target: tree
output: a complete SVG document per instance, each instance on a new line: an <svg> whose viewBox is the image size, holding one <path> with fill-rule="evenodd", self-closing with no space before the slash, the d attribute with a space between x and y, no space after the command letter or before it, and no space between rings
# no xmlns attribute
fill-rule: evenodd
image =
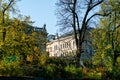
<svg viewBox="0 0 120 80"><path fill-rule="evenodd" d="M35 31L34 33L33 28L31 25L30 17L28 16L24 18L21 16L19 16L16 18L10 19L10 14L11 12L15 12L16 14L17 9L15 7L16 2L20 0L0 0L0 16L1 14L0 18L1 16L0 23L0 41L1 39L0 44L0 52L3 53L5 52L6 53L10 55L11 54L15 54L15 55L20 53L21 54L25 56L23 57L27 56L26 54L28 53L33 54L34 52L34 51L38 53L41 51L38 51L37 52L38 49L39 50L37 45L35 44L39 44L34 42L38 42L40 43L37 38L36 40L35 37L36 35L40 35L38 34L34 35ZM31 27L30 29L31 32L29 36L26 34L25 29L29 28L27 27ZM37 46L36 47L36 48L33 47ZM35 50L32 49L36 49L36 50L36 51ZM46 41L41 41L44 42ZM20 17L20 19L18 18ZM30 51L32 52L29 52Z"/></svg>
<svg viewBox="0 0 120 80"><path fill-rule="evenodd" d="M34 68L34 65L36 65L38 70L38 65L40 65L40 60L42 52L43 53L45 53L45 49L41 49L41 47L45 47L46 39L47 34L46 31L36 32L34 27L32 25L33 22L31 21L29 16L22 17L21 15L18 15L18 17L10 17L10 12L15 11L16 11L14 7L15 3L19 0L0 0L1 5L0 10L0 75L7 76L20 76L24 74L22 73L27 73L27 71L30 70L30 73L28 72L30 75L31 73L31 69L30 69L32 66L32 69ZM34 72L34 70L33 69L32 71ZM45 24L44 27L45 29ZM27 66L29 65L30 67ZM16 74L17 73L19 74Z"/></svg>
<svg viewBox="0 0 120 80"><path fill-rule="evenodd" d="M94 35L94 47L97 54L102 55L104 56L102 58L101 56L103 63L108 64L106 63L105 62L106 58L109 63L108 56L111 59L110 64L112 63L113 68L116 64L117 66L117 59L120 55L120 49L119 51L120 45L120 39L119 41L120 37L117 35L120 35L120 19L119 21L120 17L119 17L120 15L119 14L120 12L118 4L119 6L119 0L115 0L113 1L109 0L107 1L101 5L101 13L108 12L110 13L105 17L101 17L100 22L100 26L92 33L97 33L92 35ZM97 42L98 40L99 42L99 43Z"/></svg>
<svg viewBox="0 0 120 80"><path fill-rule="evenodd" d="M60 0L57 2L58 10L57 8L58 12L59 13L57 13L59 17L60 21L59 20L59 25L62 25L62 29L65 29L71 27L73 28L75 38L77 49L77 54L76 58L77 62L76 65L78 66L81 64L79 63L81 55L84 51L82 49L82 45L84 41L85 35L86 37L85 33L86 35L86 30L88 29L90 20L92 20L92 18L100 14L96 13L98 12L96 10L94 14L92 11L92 10L96 9L94 8L100 5L98 4L100 4L105 0L87 0L83 1L79 0ZM80 17L83 16L82 18Z"/></svg>
<svg viewBox="0 0 120 80"><path fill-rule="evenodd" d="M32 26L31 25L31 20L30 22L29 17L25 17L20 20L17 18L8 19L7 21L10 21L5 23L9 24L9 27L6 28L6 37L4 42L2 41L1 40L0 49L0 70L1 70L0 74L3 75L2 70L4 73L4 69L6 73L4 74L9 74L9 75L13 73L13 74L15 73L14 70L14 68L16 72L18 69L22 69L23 70L24 68L25 74L27 70L30 69L27 65L29 65L33 68L34 65L39 65L40 61L39 59L41 56L43 52L45 55L45 51L40 49L39 47L42 47L46 45L44 44L43 46L42 43L45 43L45 40L41 40L41 43L39 39L43 37L43 38L46 37L41 35L43 34L40 34L34 31L34 27ZM6 69L10 69L10 73L6 71L8 70ZM2 63L5 61L6 63L6 65ZM13 68L12 67L12 66L18 66ZM15 63L18 61L18 64ZM1 34L0 38L2 36ZM9 65L11 66L6 66Z"/></svg>
<svg viewBox="0 0 120 80"><path fill-rule="evenodd" d="M0 25L4 26L3 27L3 42L4 42L6 35L6 29L8 25L6 25L6 18L10 17L8 16L9 14L9 12L15 12L16 10L14 6L15 6L16 2L15 0L3 0L5 1L1 0L0 3L0 10L1 14L0 12L1 16L1 21Z"/></svg>

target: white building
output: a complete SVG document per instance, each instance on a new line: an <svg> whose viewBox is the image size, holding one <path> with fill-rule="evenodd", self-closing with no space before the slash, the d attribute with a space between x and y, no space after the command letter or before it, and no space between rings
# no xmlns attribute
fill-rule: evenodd
<svg viewBox="0 0 120 80"><path fill-rule="evenodd" d="M55 39L55 35L49 35L48 39L49 38L53 37L52 38L51 40L50 38L46 45L46 51L50 53L49 54L50 57L55 56L59 57L69 55L75 55L75 51L77 50L76 47L75 39L73 34L69 33L68 33L64 35L58 37L58 35ZM82 48L84 52L84 54L82 54L82 58L84 56L89 58L91 54L92 55L93 54L93 50L91 46L90 41L86 40L85 40L83 44L83 48ZM90 40L89 36L88 36L85 38Z"/></svg>
<svg viewBox="0 0 120 80"><path fill-rule="evenodd" d="M46 46L48 53L49 51L49 56L64 56L69 54L67 53L71 54L75 51L76 51L75 41L73 36L65 36L67 37L62 37L54 39L55 40L49 41L46 45L48 46Z"/></svg>

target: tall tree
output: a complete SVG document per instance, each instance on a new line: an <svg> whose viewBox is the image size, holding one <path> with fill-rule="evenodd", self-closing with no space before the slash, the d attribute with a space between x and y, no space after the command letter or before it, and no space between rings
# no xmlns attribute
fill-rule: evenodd
<svg viewBox="0 0 120 80"><path fill-rule="evenodd" d="M6 35L6 29L8 25L6 25L6 18L8 18L9 12L15 12L16 10L14 6L15 6L17 0L0 0L0 8L1 16L1 20L0 25L4 26L3 27L3 42L4 42Z"/></svg>
<svg viewBox="0 0 120 80"><path fill-rule="evenodd" d="M114 67L117 63L117 59L120 55L120 39L119 41L120 37L117 35L120 35L120 16L119 12L120 14L119 5L120 4L119 0L115 0L113 1L109 0L107 1L101 5L101 13L107 12L109 13L106 17L102 17L100 20L100 24L99 29L96 30L96 34L92 34L97 36L93 38L96 40L94 40L94 44L96 45L95 47L96 53L103 52L100 54L105 56L104 57L102 60L104 60L107 58L105 57L110 57L112 60L112 64ZM98 41L99 39L99 43L96 43L96 41ZM97 39L97 37L99 33L99 37Z"/></svg>
<svg viewBox="0 0 120 80"><path fill-rule="evenodd" d="M87 28L88 30L90 20L97 15L100 15L97 13L98 12L94 10L95 8L96 7L100 5L104 0L60 0L57 2L58 10L57 8L58 12L59 20L58 24L62 25L62 29L65 29L71 27L73 28L75 38L77 49L77 53L76 58L77 62L76 65L79 66L80 64L80 59L81 55L84 51L83 52L82 47L86 34L85 36L86 32ZM92 12L93 10L96 12Z"/></svg>

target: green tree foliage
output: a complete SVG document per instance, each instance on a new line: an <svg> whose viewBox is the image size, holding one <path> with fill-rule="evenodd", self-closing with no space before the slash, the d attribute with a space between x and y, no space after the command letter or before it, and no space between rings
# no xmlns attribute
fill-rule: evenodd
<svg viewBox="0 0 120 80"><path fill-rule="evenodd" d="M5 57L7 56L5 56L0 62L0 75L5 76L22 76L23 74L23 70L20 64L21 60L20 62L20 58L21 57L12 55L10 56Z"/></svg>
<svg viewBox="0 0 120 80"><path fill-rule="evenodd" d="M15 18L10 18L10 12L14 11L15 10L14 5L17 2L14 0L0 0L1 7L0 8L0 75L9 76L20 76L25 74L30 67L26 65L30 64L29 65L31 66L39 64L41 64L39 59L41 55L41 53L45 53L45 48L44 50L40 48L44 44L41 44L46 42L46 39L44 39L40 41L39 39L43 37L43 34L42 34L35 32L33 27L32 26L32 21L30 21L30 17L28 16L24 17L20 16L19 17ZM19 18L20 17L20 20Z"/></svg>
<svg viewBox="0 0 120 80"><path fill-rule="evenodd" d="M8 63L8 65L10 64L12 66L18 66L16 65L20 66L23 65L22 67L24 68L23 66L24 66L28 65L26 64L27 62L31 63L31 67L33 63L34 64L39 64L39 58L42 52L40 51L39 46L41 46L39 41L35 36L39 34L35 34L37 33L33 31L33 27L30 26L28 26L30 25L23 22L27 22L26 20L27 16L25 19L21 20L15 19L17 18L11 19L8 20L10 21L6 24L10 24L9 25L6 29L6 36L4 41L5 42L1 41L0 48L0 54L1 52L0 56L2 61L4 57L10 57L12 55L18 57L19 57L20 60L19 61L18 60L19 64L16 64L16 60L13 62ZM25 28L29 28L30 27L31 31L30 35L29 33L28 35L25 30L27 29ZM8 68L6 67L10 68L10 66L4 67L4 65L1 61L1 66L2 64L4 68ZM14 68L17 69L17 67ZM6 74L8 74L7 72ZM2 30L1 31L2 33Z"/></svg>
<svg viewBox="0 0 120 80"><path fill-rule="evenodd" d="M120 33L120 15L119 4L120 4L119 0L107 0L109 1L105 1L101 6L101 10L100 13L104 13L108 15L105 15L107 16L101 17L100 21L100 25L96 28L93 31L93 37L94 39L93 43L95 51L95 54L93 58L93 64L98 66L107 67L108 72L107 73L109 76L112 75L111 78L113 79L117 79L118 76L119 78L119 73L116 71L120 70L119 67L120 67L119 62L119 60L118 60L120 56L120 35L119 37Z"/></svg>
<svg viewBox="0 0 120 80"><path fill-rule="evenodd" d="M16 0L0 0L0 11L1 17L0 15L1 19L0 25L3 25L1 26L2 28L2 34L3 32L2 37L3 43L6 37L6 29L8 26L7 21L8 23L7 19L8 21L10 12L16 12L16 10L14 6L15 6L16 2Z"/></svg>
<svg viewBox="0 0 120 80"><path fill-rule="evenodd" d="M103 4L101 5L103 9L104 7L104 11L109 11L109 15L105 17L101 18L100 22L100 26L92 32L96 33L94 36L93 34L94 38L94 45L97 53L98 52L102 54L104 53L108 53L109 54L105 54L101 56L101 58L106 55L108 55L114 60L112 60L114 65L114 62L115 64L118 56L119 56L120 50L119 51L120 45L120 39L119 41L120 37L118 36L120 33L120 28L119 15L120 17L119 12L120 12L119 10L118 3L119 5L119 0L110 1L110 0L107 2L106 1L107 5ZM103 12L102 10L101 12ZM98 42L99 40L99 44Z"/></svg>

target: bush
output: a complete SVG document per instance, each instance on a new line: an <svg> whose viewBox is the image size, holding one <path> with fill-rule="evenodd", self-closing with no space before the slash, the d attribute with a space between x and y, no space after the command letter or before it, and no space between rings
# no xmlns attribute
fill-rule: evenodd
<svg viewBox="0 0 120 80"><path fill-rule="evenodd" d="M101 79L102 77L102 73L100 72L88 72L87 75L89 79Z"/></svg>
<svg viewBox="0 0 120 80"><path fill-rule="evenodd" d="M88 68L84 68L83 71L83 78L94 79L101 79L102 77L102 72L97 70Z"/></svg>
<svg viewBox="0 0 120 80"><path fill-rule="evenodd" d="M113 80L119 80L120 78L120 67L116 66L118 67L113 67L113 68L111 71L107 71L106 74L106 78L109 78Z"/></svg>
<svg viewBox="0 0 120 80"><path fill-rule="evenodd" d="M65 74L67 78L71 78L75 79L78 78L82 78L82 68L80 67L81 68L76 68L76 67L72 65L70 66L66 66L65 69Z"/></svg>
<svg viewBox="0 0 120 80"><path fill-rule="evenodd" d="M20 63L19 60L17 56L14 57L16 57L15 61L14 59L12 60L12 58L10 56L8 57L2 59L4 60L1 60L0 65L0 74L3 76L22 76L23 75L23 71L21 65L20 67ZM11 58L11 60L9 60L10 58Z"/></svg>

